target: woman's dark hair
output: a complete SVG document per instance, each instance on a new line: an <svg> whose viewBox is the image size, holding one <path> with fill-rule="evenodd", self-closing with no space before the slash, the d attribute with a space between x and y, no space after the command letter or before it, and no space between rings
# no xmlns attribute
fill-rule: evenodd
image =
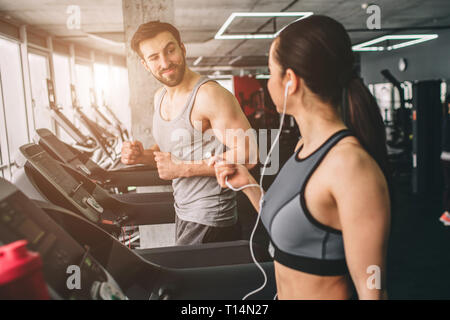
<svg viewBox="0 0 450 320"><path fill-rule="evenodd" d="M166 31L170 32L174 37L177 41L180 46L181 44L181 39L179 31L172 25L168 23L157 21L151 21L146 23L141 24L133 36L131 42L131 47L143 60L144 58L139 47L139 43L144 40L153 38L160 33Z"/></svg>
<svg viewBox="0 0 450 320"><path fill-rule="evenodd" d="M354 69L355 60L350 39L342 24L327 16L314 15L288 25L277 37L275 45L274 58L281 66L284 74L288 68L292 69L298 77L303 78L308 88L323 101L334 106L340 111L347 126L353 133L365 149L375 160L388 180L388 170L385 128L377 102Z"/></svg>

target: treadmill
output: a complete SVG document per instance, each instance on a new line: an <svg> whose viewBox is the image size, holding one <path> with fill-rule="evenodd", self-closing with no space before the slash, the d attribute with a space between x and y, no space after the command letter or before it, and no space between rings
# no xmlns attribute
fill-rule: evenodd
<svg viewBox="0 0 450 320"><path fill-rule="evenodd" d="M131 202L127 202L109 194L86 178L70 168L59 163L48 155L39 145L27 144L20 148L22 156L15 160L22 168L14 176L13 183L30 198L45 202L49 202L70 211L109 233L112 236L122 240L127 240L121 237L123 227L146 224L160 224L174 222L175 213L173 203L173 195L165 193L161 194L145 194ZM241 254L234 257L232 254L225 256L232 263L240 263L242 255L247 256L246 261L250 261L249 241L233 241L220 244L207 244L199 246L196 252L205 252L210 248L221 249L217 252L240 250ZM170 249L163 248L155 249L140 249L136 251L140 256L152 258L155 253L159 254L164 263L171 265L179 265L180 256L174 256L169 253L178 251L177 246ZM253 244L255 256L259 257L258 261L266 261L271 260L266 250L258 244ZM82 239L85 235L85 231L81 226L78 231ZM187 253L183 258L191 265L190 258ZM211 262L221 259L219 254ZM202 259L201 263L206 264Z"/></svg>
<svg viewBox="0 0 450 320"><path fill-rule="evenodd" d="M59 139L48 129L41 128L36 130L34 142L39 145L49 153L52 157L76 170L101 186L105 188L125 188L129 186L154 186L171 185L171 180L161 180L157 170L151 167L143 165L126 166L122 168L105 170L90 159L89 155L78 150L68 145Z"/></svg>
<svg viewBox="0 0 450 320"><path fill-rule="evenodd" d="M122 143L126 141L130 140L130 136L126 128L118 119L109 107L105 103L104 107L114 124L110 120L110 119L101 112L99 106L98 106L95 92L93 88L90 88L90 92L91 108L94 112L97 121L101 122L104 127L108 129L112 129L119 137L121 139Z"/></svg>
<svg viewBox="0 0 450 320"><path fill-rule="evenodd" d="M96 141L90 137L84 135L61 111L58 107L57 108L54 88L53 81L47 78L47 86L49 102L50 112L51 110L51 116L56 122L75 142L74 147L85 152L92 154L95 150L99 148Z"/></svg>
<svg viewBox="0 0 450 320"><path fill-rule="evenodd" d="M98 145L106 156L108 158L113 162L113 166L117 164L118 161L120 161L120 154L118 155L115 150L118 140L113 134L109 132L104 128L87 117L85 113L82 111L81 107L78 102L75 85L71 83L70 88L71 90L72 106L75 112L75 116L80 122L89 132Z"/></svg>
<svg viewBox="0 0 450 320"><path fill-rule="evenodd" d="M22 239L28 240L28 249L39 252L43 262L43 273L52 299L57 300L124 300L128 299L145 300L191 299L208 300L229 300L240 299L248 293L261 285L261 274L256 265L250 262L244 251L237 246L201 248L203 246L181 246L170 252L149 252L147 259L126 247L94 224L84 218L65 209L44 202L31 200L12 184L0 177L0 246ZM253 299L272 299L276 291L273 262L269 261L260 263L269 278L263 290L249 298ZM69 290L66 284L68 276L67 271L69 266L80 266L81 290ZM165 262L169 257L177 263L167 266ZM241 256L237 264L229 264L230 259L236 259Z"/></svg>
<svg viewBox="0 0 450 320"><path fill-rule="evenodd" d="M154 224L173 223L175 217L174 202L172 193L134 194L131 199L126 195L112 195L104 189L70 167L59 162L52 157L39 145L30 143L20 147L16 162L19 169L14 175L13 182L22 190L35 199L47 201L77 213L111 233L118 236L123 226Z"/></svg>

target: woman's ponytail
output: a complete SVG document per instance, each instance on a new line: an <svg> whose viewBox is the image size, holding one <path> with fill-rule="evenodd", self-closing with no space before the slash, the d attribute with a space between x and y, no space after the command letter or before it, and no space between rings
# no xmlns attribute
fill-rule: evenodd
<svg viewBox="0 0 450 320"><path fill-rule="evenodd" d="M363 82L361 78L354 77L349 80L347 87L348 102L347 119L347 125L352 131L366 151L373 157L383 172L387 180L389 176L386 142L386 136L385 129L380 110L375 99Z"/></svg>
<svg viewBox="0 0 450 320"><path fill-rule="evenodd" d="M389 175L387 156L385 127L375 99L353 69L355 62L355 57L353 53L351 40L343 25L329 17L318 15L313 15L289 25L280 32L275 50L275 58L282 68L284 73L289 68L305 81L307 87L323 101L336 108L341 107L342 118L346 124L353 132L367 152L372 156L388 179Z"/></svg>

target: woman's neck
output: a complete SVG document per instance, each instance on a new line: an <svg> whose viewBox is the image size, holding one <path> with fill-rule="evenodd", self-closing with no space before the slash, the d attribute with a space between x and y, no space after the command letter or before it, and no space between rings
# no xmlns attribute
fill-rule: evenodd
<svg viewBox="0 0 450 320"><path fill-rule="evenodd" d="M340 130L347 128L337 113L331 106L319 105L313 105L307 108L315 111L307 111L301 110L293 115L300 129L303 145L301 153L307 155L311 153L321 146L331 135Z"/></svg>

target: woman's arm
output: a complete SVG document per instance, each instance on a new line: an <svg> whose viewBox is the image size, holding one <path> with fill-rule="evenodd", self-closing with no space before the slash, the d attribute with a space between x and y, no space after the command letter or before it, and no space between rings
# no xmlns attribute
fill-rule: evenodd
<svg viewBox="0 0 450 320"><path fill-rule="evenodd" d="M346 259L349 271L357 291L359 299L380 299L387 298L386 289L386 259L390 222L390 202L387 184L383 174L374 160L365 152L365 151L353 148L350 150L343 148L335 154L335 168L332 179L331 191L336 203L343 235Z"/></svg>
<svg viewBox="0 0 450 320"><path fill-rule="evenodd" d="M233 164L227 163L223 161L217 161L213 159L210 163L211 166L214 165L217 180L219 185L223 188L230 188L226 183L226 179L231 186L235 189L237 189L247 185L255 185L247 187L242 190L246 195L249 199L254 207L259 213L260 206L259 202L262 194L261 188L259 187L257 182L244 165Z"/></svg>
<svg viewBox="0 0 450 320"><path fill-rule="evenodd" d="M261 191L262 192L260 187L250 187L243 189L243 192L248 198L258 213L259 213L260 209L260 200L262 195ZM249 180L250 184L258 184L258 183L250 174L251 179Z"/></svg>

